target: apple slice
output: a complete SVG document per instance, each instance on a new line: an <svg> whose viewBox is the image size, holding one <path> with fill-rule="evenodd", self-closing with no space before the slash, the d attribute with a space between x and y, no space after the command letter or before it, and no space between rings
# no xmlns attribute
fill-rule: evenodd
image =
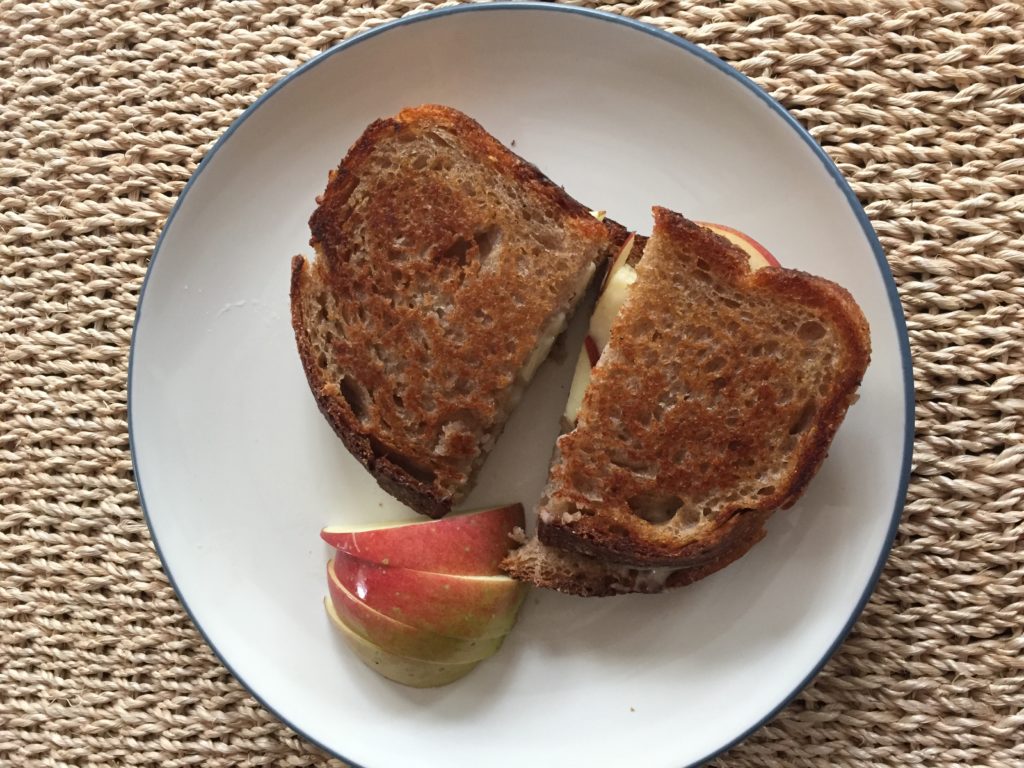
<svg viewBox="0 0 1024 768"><path fill-rule="evenodd" d="M342 586L369 607L395 620L419 629L450 637L466 639L491 638L507 634L515 622L518 610L525 595L525 586L507 576L473 576L442 574L381 565L362 560L339 552L334 561L334 572Z"/></svg>
<svg viewBox="0 0 1024 768"><path fill-rule="evenodd" d="M321 532L321 538L344 554L374 563L400 568L456 575L500 575L498 565L507 554L510 546L509 535L515 527L524 526L524 512L521 503L429 521L370 528L328 527Z"/></svg>
<svg viewBox="0 0 1024 768"><path fill-rule="evenodd" d="M443 686L461 678L474 669L479 661L458 664L434 662L411 658L391 653L361 636L348 627L337 614L331 601L325 598L324 603L327 614L339 630L348 645L362 662L381 675L395 682L412 687L423 688Z"/></svg>
<svg viewBox="0 0 1024 768"><path fill-rule="evenodd" d="M439 663L460 664L479 661L496 653L504 640L504 636L473 639L453 638L417 628L394 619L371 608L346 589L336 577L333 561L328 566L328 584L332 605L339 618L352 630L384 651L401 656Z"/></svg>
<svg viewBox="0 0 1024 768"><path fill-rule="evenodd" d="M768 266L780 267L780 263L768 250L753 238L740 231L724 225L706 222L696 222L699 224L715 232L740 248L747 255L752 269L756 270Z"/></svg>
<svg viewBox="0 0 1024 768"><path fill-rule="evenodd" d="M603 277L600 289L601 293L605 290L611 277L623 266L624 266L633 248L635 240L635 233L630 233Z"/></svg>

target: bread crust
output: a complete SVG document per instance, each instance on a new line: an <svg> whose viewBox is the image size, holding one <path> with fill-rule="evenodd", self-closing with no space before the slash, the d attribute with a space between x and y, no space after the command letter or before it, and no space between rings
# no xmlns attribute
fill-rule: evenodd
<svg viewBox="0 0 1024 768"><path fill-rule="evenodd" d="M404 109L395 117L379 119L370 125L352 147L337 169L330 174L328 186L309 222L311 233L310 245L319 250L337 245L337 228L333 225L342 215L341 209L351 191L352 169L360 167L385 137L398 133L406 126L431 123L448 128L470 149L480 156L492 159L495 173L510 177L539 194L569 217L579 219L585 229L595 232L603 229L587 208L570 196L532 164L512 152L491 135L476 121L455 109L441 105L423 105ZM424 219L424 224L429 226L429 220ZM435 233L440 237L446 233Z"/></svg>
<svg viewBox="0 0 1024 768"><path fill-rule="evenodd" d="M581 554L573 550L545 545L538 546L538 539L508 554L501 564L502 571L514 578L541 587L580 597L604 597L635 593L651 594L692 584L721 570L747 553L751 547L764 537L763 521L768 517L762 514L757 521L749 517L749 532L728 541L713 554L689 565L674 569L668 568L659 574L651 568L611 562Z"/></svg>
<svg viewBox="0 0 1024 768"><path fill-rule="evenodd" d="M584 292L572 295L580 276L607 257L613 231L534 167L511 152L472 119L449 107L426 104L371 123L330 176L309 223L315 262L297 255L292 261L290 292L293 328L302 365L319 408L343 443L385 490L421 514L440 518L463 496L513 402L517 376L551 318L571 311ZM543 218L553 245L530 253L519 248L536 225L517 220L513 208L473 198L459 186L467 180L489 180L520 202L520 209ZM436 144L436 156L455 157L455 167L412 169L401 155L403 141ZM495 221L502 244L485 268L488 245L481 240ZM326 293L332 303L329 320L318 320L316 303ZM424 290L444 295L436 307L425 305ZM335 323L337 333L325 334L324 323Z"/></svg>
<svg viewBox="0 0 1024 768"><path fill-rule="evenodd" d="M559 438L559 459L554 463L537 533L542 543L618 565L715 570L748 550L763 534L763 523L774 510L791 506L802 494L824 459L871 357L868 323L848 291L831 282L796 270L773 267L752 271L745 255L725 239L671 211L655 207L655 239L672 247L657 258L693 259L675 272L656 273L646 257L638 264L638 281L611 331L611 341L594 371L575 430ZM651 361L679 351L660 349L637 338L639 328L657 329L663 315L646 316L647 306L672 301L671 290L686 291L687 285L666 286L660 293L647 288L665 273L685 282L698 260L707 279L733 297L742 293L777 305L780 312L796 307L824 325L837 357L824 391L814 399L813 421L794 438L793 459L780 469L758 443L759 436L779 427L775 420L799 418L799 403L781 405L789 374L780 362L737 355L730 370L734 378L751 380L722 383L726 406L731 392L747 392L759 405L742 411L742 423L730 426L722 417L721 408L703 406L709 390L708 380L688 381L695 391L674 402L673 411L651 416L652 404L679 386L678 380L668 381ZM699 510L700 520L686 527L654 524L636 514L629 501L653 494L686 500L705 490L727 496L728 477L743 477L744 465L781 471L776 480L757 493ZM643 472L617 465L607 457L633 442L643 442ZM690 451L682 462L673 458L680 448ZM643 366L643 376L637 376L630 366ZM624 437L643 433L643 440ZM636 453L621 461L636 461ZM613 422L620 433L611 434Z"/></svg>
<svg viewBox="0 0 1024 768"><path fill-rule="evenodd" d="M538 521L538 539L546 545L575 552L601 562L618 566L643 567L671 567L703 573L713 573L744 554L765 535L764 524L773 509L744 509L726 518L722 524L711 529L699 540L677 550L683 553L672 557L663 556L662 550L643 541L635 542L633 550L624 554L619 550L604 546L600 540L595 543L566 526Z"/></svg>

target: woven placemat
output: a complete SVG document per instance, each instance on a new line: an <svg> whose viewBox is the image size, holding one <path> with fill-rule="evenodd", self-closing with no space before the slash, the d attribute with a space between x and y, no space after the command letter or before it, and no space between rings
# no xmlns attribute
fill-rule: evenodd
<svg viewBox="0 0 1024 768"><path fill-rule="evenodd" d="M230 122L265 89L308 58L343 39L432 4L398 0L343 2L0 0L0 717L0 766L337 766L265 712L218 663L182 611L160 568L143 521L133 481L125 419L127 356L138 293L158 231L196 164ZM1024 546L1024 440L1024 4L962 0L903 2L864 0L751 0L716 3L646 1L604 7L692 39L747 73L809 127L853 184L887 251L907 315L915 361L917 436L913 477L899 538L876 593L852 634L818 678L770 724L717 761L720 766L1024 766Z"/></svg>

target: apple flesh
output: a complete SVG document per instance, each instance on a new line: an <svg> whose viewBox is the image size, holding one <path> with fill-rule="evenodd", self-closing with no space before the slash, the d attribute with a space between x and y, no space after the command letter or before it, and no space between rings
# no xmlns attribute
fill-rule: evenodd
<svg viewBox="0 0 1024 768"><path fill-rule="evenodd" d="M436 663L461 664L479 661L494 654L501 646L505 636L468 639L451 637L420 629L392 618L370 607L346 589L336 576L333 561L328 565L328 586L332 605L338 617L347 627L384 651L394 655Z"/></svg>
<svg viewBox="0 0 1024 768"><path fill-rule="evenodd" d="M421 630L461 639L494 638L508 633L512 627L525 594L525 586L506 576L474 576L442 574L380 565L352 557L339 551L334 561L334 573L342 586L366 605L391 618Z"/></svg>
<svg viewBox="0 0 1024 768"><path fill-rule="evenodd" d="M420 688L435 687L448 684L463 677L475 668L479 661L463 663L433 662L399 655L388 651L353 631L339 616L330 600L325 599L324 603L326 611L331 620L340 631L347 644L360 660L369 667L390 680L408 686Z"/></svg>
<svg viewBox="0 0 1024 768"><path fill-rule="evenodd" d="M522 504L516 504L432 521L363 529L334 526L323 529L321 538L340 552L363 560L392 567L452 575L500 575L499 564L509 551L509 535L515 527L523 527L525 518Z"/></svg>

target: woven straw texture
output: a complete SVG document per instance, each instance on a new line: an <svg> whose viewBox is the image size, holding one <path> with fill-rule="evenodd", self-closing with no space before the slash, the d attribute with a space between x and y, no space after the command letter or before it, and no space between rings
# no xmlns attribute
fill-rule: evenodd
<svg viewBox="0 0 1024 768"><path fill-rule="evenodd" d="M182 611L161 569L143 521L133 481L126 427L126 372L130 334L140 286L160 227L200 159L231 121L271 84L322 49L394 18L434 6L412 0L294 2L145 0L0 0L0 711L0 766L338 766L262 710L218 663ZM879 587L853 633L813 684L769 725L716 761L719 766L1024 766L1024 546L1024 443L1024 4L957 0L940 3L855 0L746 0L710 3L646 1L604 6L698 42L752 77L808 127L854 185L886 249L909 321L917 387L915 467L900 533Z"/></svg>

